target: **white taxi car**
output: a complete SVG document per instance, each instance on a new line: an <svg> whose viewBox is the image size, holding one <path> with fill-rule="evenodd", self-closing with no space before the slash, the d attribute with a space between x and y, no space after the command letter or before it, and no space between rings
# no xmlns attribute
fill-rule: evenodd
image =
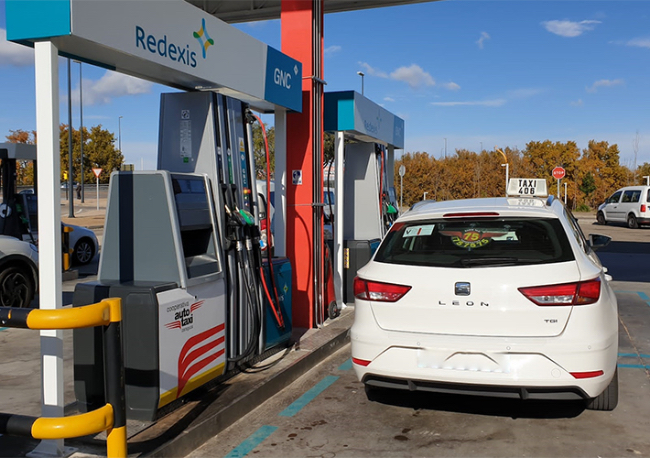
<svg viewBox="0 0 650 458"><path fill-rule="evenodd" d="M398 219L384 239L371 261L359 271L354 283L355 319L351 331L353 368L365 386L370 399L376 388L389 388L529 399L585 400L588 409L613 410L618 402L617 356L618 348L617 302L604 269L594 251L610 242L610 237L596 235L584 236L575 219L558 199L532 197L546 193L546 181L514 179L508 184L509 196L518 191L528 197L493 198L421 203Z"/></svg>

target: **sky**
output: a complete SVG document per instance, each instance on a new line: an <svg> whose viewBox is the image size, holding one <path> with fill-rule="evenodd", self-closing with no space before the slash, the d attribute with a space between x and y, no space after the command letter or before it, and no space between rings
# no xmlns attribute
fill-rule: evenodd
<svg viewBox="0 0 650 458"><path fill-rule="evenodd" d="M364 95L405 120L405 152L424 151L437 158L453 154L456 149L477 151L508 147L523 149L529 141L575 141L582 150L591 139L619 145L621 164L632 168L636 164L650 163L650 1L447 0L325 15L324 34L326 91L361 90L362 79L356 72L363 72ZM120 138L126 163L134 163L136 170L156 168L160 93L174 89L83 64L83 118L85 127L100 124ZM0 2L0 141L13 130L35 130L34 54L32 49L6 41L4 1ZM279 20L234 25L257 39L281 50L281 25ZM73 126L79 128L79 64L72 63ZM67 61L61 59L60 90L61 122L67 123Z"/></svg>

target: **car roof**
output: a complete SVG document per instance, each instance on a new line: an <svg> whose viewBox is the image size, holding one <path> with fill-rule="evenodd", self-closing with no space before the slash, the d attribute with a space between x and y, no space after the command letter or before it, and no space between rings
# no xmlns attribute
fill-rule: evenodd
<svg viewBox="0 0 650 458"><path fill-rule="evenodd" d="M418 203L400 217L397 221L405 222L430 218L439 218L451 213L482 213L486 212L497 213L501 216L518 216L548 218L559 218L563 211L563 207L560 201L552 197L546 198L500 197L442 201L438 202L432 201L426 201Z"/></svg>

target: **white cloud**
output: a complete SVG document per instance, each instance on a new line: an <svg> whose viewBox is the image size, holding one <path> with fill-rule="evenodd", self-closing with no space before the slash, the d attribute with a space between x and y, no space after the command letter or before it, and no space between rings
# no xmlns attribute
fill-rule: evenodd
<svg viewBox="0 0 650 458"><path fill-rule="evenodd" d="M573 106L579 107L584 105L584 104L581 98L576 101L572 101L571 100L570 105Z"/></svg>
<svg viewBox="0 0 650 458"><path fill-rule="evenodd" d="M434 79L429 73L425 71L417 64L413 64L407 67L403 66L396 69L389 74L384 71L374 67L365 62L357 62L365 71L366 75L406 82L412 89L418 89L424 86L433 86L436 84Z"/></svg>
<svg viewBox="0 0 650 458"><path fill-rule="evenodd" d="M385 96L383 100L387 102L395 102L395 99L392 98L387 96L386 98Z"/></svg>
<svg viewBox="0 0 650 458"><path fill-rule="evenodd" d="M29 66L34 65L34 52L32 48L22 45L7 41L6 36L6 30L1 28L0 29L0 66Z"/></svg>
<svg viewBox="0 0 650 458"><path fill-rule="evenodd" d="M646 48L650 49L650 38L636 38L631 40L630 40L625 44L628 46Z"/></svg>
<svg viewBox="0 0 650 458"><path fill-rule="evenodd" d="M486 32L481 32L481 36L480 37L476 42L479 48L482 49L484 48L484 42L492 37Z"/></svg>
<svg viewBox="0 0 650 458"><path fill-rule="evenodd" d="M611 80L603 79L597 81L592 84L592 86L586 88L587 93L588 92L596 92L599 87L611 87L625 84L623 79L619 79Z"/></svg>
<svg viewBox="0 0 650 458"><path fill-rule="evenodd" d="M390 78L394 80L406 82L411 88L416 89L425 86L435 86L435 81L431 75L416 64L413 64L408 67L401 67L390 73Z"/></svg>
<svg viewBox="0 0 650 458"><path fill-rule="evenodd" d="M543 92L543 90L539 88L522 88L520 89L512 90L507 93L509 99L526 99L537 95Z"/></svg>
<svg viewBox="0 0 650 458"><path fill-rule="evenodd" d="M541 23L545 28L548 31L557 35L565 37L576 37L586 32L594 29L596 25L601 23L601 21L593 20L586 20L577 22L566 20L552 20L550 21L544 21Z"/></svg>
<svg viewBox="0 0 650 458"><path fill-rule="evenodd" d="M450 83L445 83L441 85L446 89L453 91L460 90L461 87L456 83L452 82L448 82Z"/></svg>
<svg viewBox="0 0 650 458"><path fill-rule="evenodd" d="M341 51L342 47L338 45L333 45L324 49L324 54L326 57L330 57L335 54Z"/></svg>
<svg viewBox="0 0 650 458"><path fill-rule="evenodd" d="M107 71L99 80L93 81L84 79L83 84L83 95L84 105L96 105L109 104L112 98L149 93L151 90L153 83L127 75L110 71ZM73 100L78 102L79 98L79 92L78 88L73 93Z"/></svg>
<svg viewBox="0 0 650 458"><path fill-rule="evenodd" d="M461 106L475 106L498 107L503 106L507 102L506 99L491 99L493 100L470 101L463 101L441 102L431 102L431 105L438 106L446 107Z"/></svg>
<svg viewBox="0 0 650 458"><path fill-rule="evenodd" d="M363 62L359 62L359 65L364 68L366 74L370 76L375 76L383 78L388 78L388 74L387 73L373 67L368 64L369 63Z"/></svg>

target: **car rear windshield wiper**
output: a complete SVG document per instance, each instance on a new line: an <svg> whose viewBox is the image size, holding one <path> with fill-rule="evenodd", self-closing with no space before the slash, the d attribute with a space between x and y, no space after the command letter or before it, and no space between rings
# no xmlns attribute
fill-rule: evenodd
<svg viewBox="0 0 650 458"><path fill-rule="evenodd" d="M480 266L490 265L491 266L496 266L513 265L517 264L522 260L516 257L478 257L476 258L465 258L460 260L460 262L463 267Z"/></svg>

